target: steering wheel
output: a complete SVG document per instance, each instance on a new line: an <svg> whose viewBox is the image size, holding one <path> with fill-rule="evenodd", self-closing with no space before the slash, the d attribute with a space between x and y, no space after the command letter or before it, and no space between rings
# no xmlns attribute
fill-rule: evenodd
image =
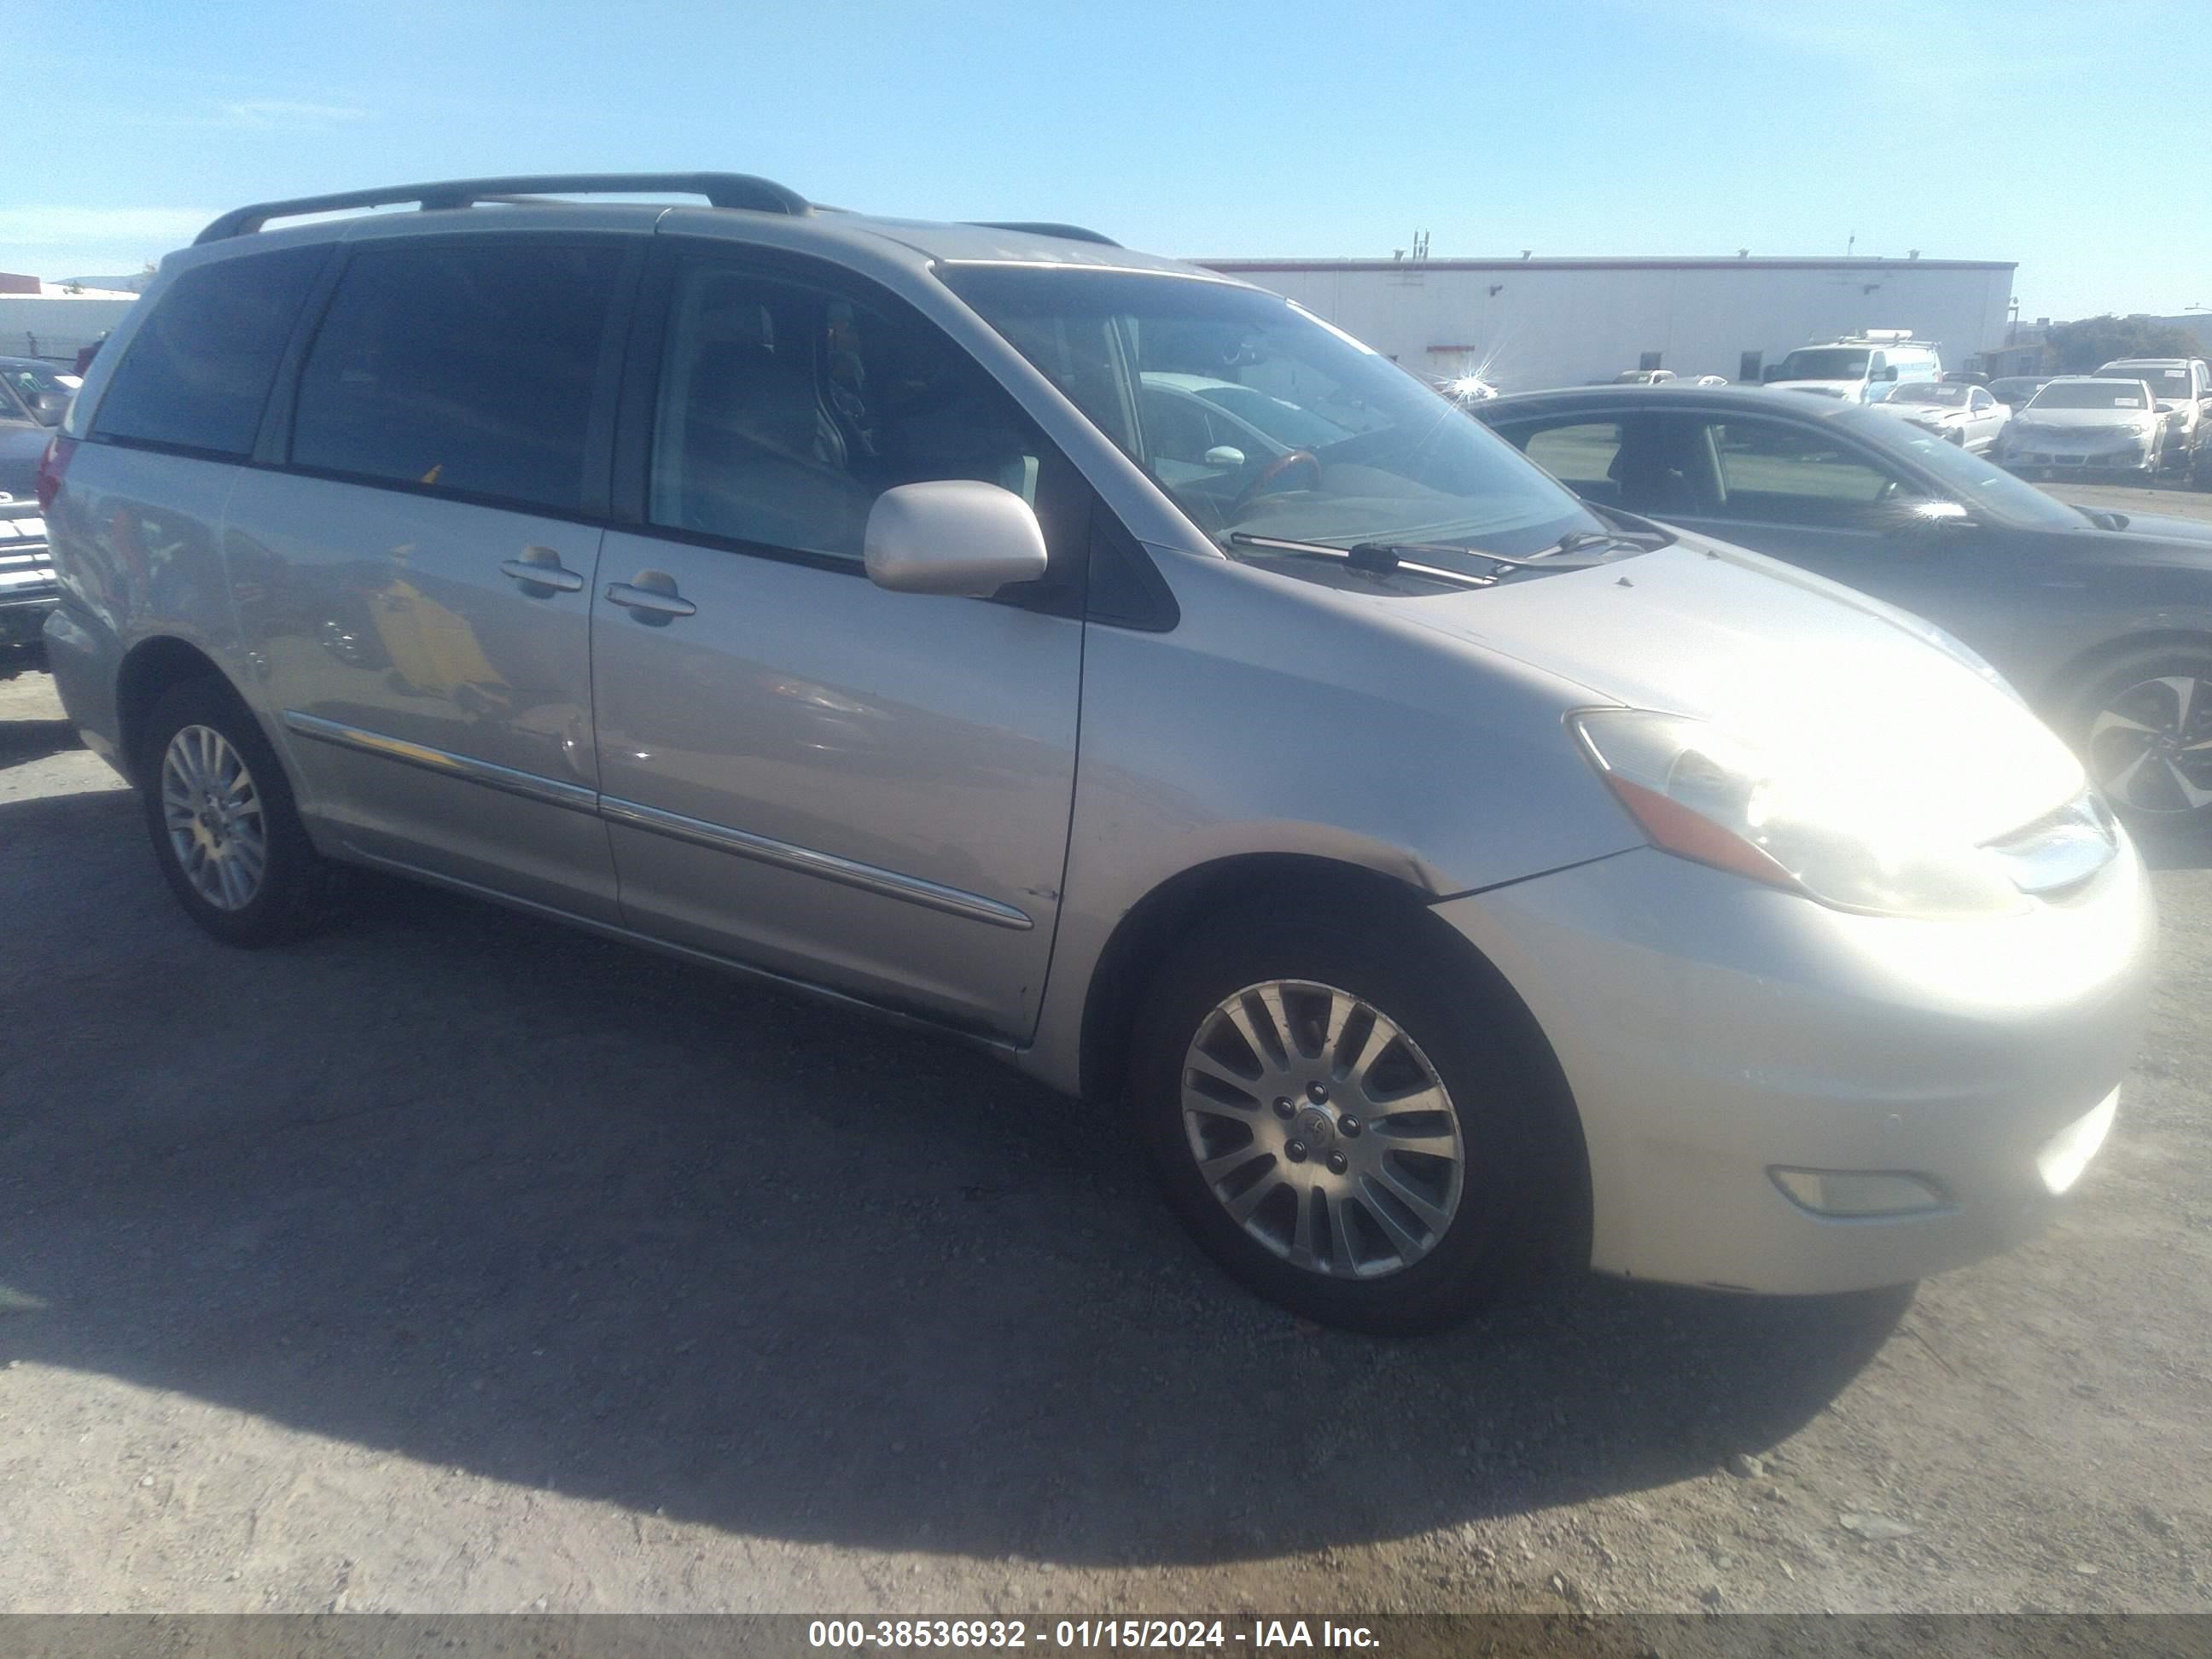
<svg viewBox="0 0 2212 1659"><path fill-rule="evenodd" d="M1322 480L1322 463L1311 451L1301 448L1285 453L1266 464L1254 479L1241 491L1232 507L1232 513L1240 512L1291 471L1302 465L1310 469L1312 475L1311 487L1318 487Z"/></svg>

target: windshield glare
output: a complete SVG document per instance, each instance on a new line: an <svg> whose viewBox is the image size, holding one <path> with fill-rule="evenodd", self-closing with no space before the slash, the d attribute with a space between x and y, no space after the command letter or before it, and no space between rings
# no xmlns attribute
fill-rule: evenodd
<svg viewBox="0 0 2212 1659"><path fill-rule="evenodd" d="M2140 382L2116 379L2052 382L2037 393L2027 407L2032 410L2058 409L2145 409L2149 402L2145 387Z"/></svg>
<svg viewBox="0 0 2212 1659"><path fill-rule="evenodd" d="M1967 403L1969 388L1965 385L1928 382L1899 384L1891 393L1887 401L1901 404L1916 404L1962 406Z"/></svg>
<svg viewBox="0 0 2212 1659"><path fill-rule="evenodd" d="M1363 541L1452 543L1514 557L1545 550L1570 532L1602 532L1606 528L1564 488L1488 429L1411 374L1282 298L1240 286L1163 274L948 264L942 279L1168 493L1198 526L1219 541L1233 532L1345 547Z"/></svg>
<svg viewBox="0 0 2212 1659"><path fill-rule="evenodd" d="M1870 352L1863 349L1802 349L1790 352L1783 362L1778 379L1856 380L1865 377Z"/></svg>

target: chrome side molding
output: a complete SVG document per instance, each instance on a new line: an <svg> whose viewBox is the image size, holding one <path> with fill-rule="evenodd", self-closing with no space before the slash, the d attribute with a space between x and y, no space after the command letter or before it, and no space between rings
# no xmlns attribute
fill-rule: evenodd
<svg viewBox="0 0 2212 1659"><path fill-rule="evenodd" d="M373 755L526 799L787 869L999 927L1026 932L1035 926L1032 917L1018 908L974 893L724 825L598 793L587 787L501 766L291 709L282 715L288 729L303 737Z"/></svg>

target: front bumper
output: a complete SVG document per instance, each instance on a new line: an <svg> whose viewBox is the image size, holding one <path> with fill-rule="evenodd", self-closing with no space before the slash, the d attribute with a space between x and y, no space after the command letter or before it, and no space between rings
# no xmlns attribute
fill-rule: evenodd
<svg viewBox="0 0 2212 1659"><path fill-rule="evenodd" d="M2000 1252L2039 1230L2058 1207L2065 1155L2095 1139L2097 1122L2075 1128L2112 1097L2141 1037L2154 925L2148 884L2130 845L2081 891L1999 921L1941 922L1854 915L1645 848L1437 907L1516 987L1550 1038L1578 1106L1590 1164L1593 1267L1635 1277L1767 1293L1831 1292L1908 1281ZM1937 1207L1910 1215L1844 1218L1814 1214L1784 1194L1775 1170L1916 1176L1940 1195Z"/></svg>
<svg viewBox="0 0 2212 1659"><path fill-rule="evenodd" d="M2091 473L2149 473L2156 469L2162 452L2160 441L2116 443L2110 440L2071 441L2063 435L2039 434L2032 438L2001 441L1999 453L2005 465L2011 468Z"/></svg>

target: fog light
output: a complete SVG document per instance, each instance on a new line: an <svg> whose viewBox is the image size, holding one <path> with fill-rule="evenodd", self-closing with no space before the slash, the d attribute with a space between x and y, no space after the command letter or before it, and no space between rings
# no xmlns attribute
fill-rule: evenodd
<svg viewBox="0 0 2212 1659"><path fill-rule="evenodd" d="M1798 1206L1822 1216L1860 1218L1918 1213L1942 1209L1948 1202L1939 1188L1926 1179L1908 1174L1826 1171L1776 1167L1768 1171L1778 1187Z"/></svg>
<svg viewBox="0 0 2212 1659"><path fill-rule="evenodd" d="M2047 1189L2056 1195L2069 1189L2102 1145L2115 1119L2118 1091L2117 1087L2095 1107L2051 1138L2037 1154L2037 1169Z"/></svg>

